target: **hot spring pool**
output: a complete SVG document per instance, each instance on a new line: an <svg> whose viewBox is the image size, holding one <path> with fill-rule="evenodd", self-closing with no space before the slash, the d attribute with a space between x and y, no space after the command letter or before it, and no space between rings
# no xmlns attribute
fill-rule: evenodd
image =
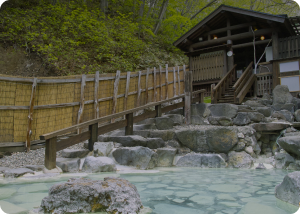
<svg viewBox="0 0 300 214"><path fill-rule="evenodd" d="M288 214L296 212L297 207L282 202L276 199L274 195L274 189L277 184L281 183L285 175L291 171L281 170L260 170L214 169L184 168L157 168L159 171L148 171L151 173L110 173L88 174L83 177L94 179L102 179L107 176L120 177L127 179L136 186L140 194L143 205L152 209L154 214L250 214ZM7 182L1 179L0 186L0 205L4 211L10 209L16 211L15 213L26 213L26 210L30 210L39 206L43 197L47 196L49 188L54 184L66 181L71 177L79 176L81 174L63 174L62 176L45 179L31 180L29 176L27 179L17 179Z"/></svg>

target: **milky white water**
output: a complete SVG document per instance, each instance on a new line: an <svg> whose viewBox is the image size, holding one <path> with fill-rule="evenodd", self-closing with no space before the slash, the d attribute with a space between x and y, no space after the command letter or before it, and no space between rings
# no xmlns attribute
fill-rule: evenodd
<svg viewBox="0 0 300 214"><path fill-rule="evenodd" d="M214 169L184 168L177 168L157 168L156 171L131 171L131 173L127 173L123 171L115 173L81 174L77 174L87 178L96 179L102 179L108 176L120 177L128 180L136 186L140 194L143 205L152 209L152 213L159 214L236 214L288 214L296 212L297 207L282 202L275 198L274 193L275 186L282 182L285 175L292 171L278 170L260 170ZM75 174L64 174L61 176L52 178L35 180L29 179L17 179L7 182L3 180L0 183L0 205L4 211L11 211L8 213L26 213L26 210L30 210L39 206L43 197L47 196L48 190L53 184L64 182L71 177L75 177Z"/></svg>

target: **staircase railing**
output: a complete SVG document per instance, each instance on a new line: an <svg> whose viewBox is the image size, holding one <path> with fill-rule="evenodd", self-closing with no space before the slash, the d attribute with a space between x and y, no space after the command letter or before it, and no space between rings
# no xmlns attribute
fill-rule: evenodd
<svg viewBox="0 0 300 214"><path fill-rule="evenodd" d="M212 104L216 104L221 97L229 87L229 85L233 83L236 79L236 66L238 65L234 65L234 66L220 81L213 89L212 87L211 96L211 102Z"/></svg>

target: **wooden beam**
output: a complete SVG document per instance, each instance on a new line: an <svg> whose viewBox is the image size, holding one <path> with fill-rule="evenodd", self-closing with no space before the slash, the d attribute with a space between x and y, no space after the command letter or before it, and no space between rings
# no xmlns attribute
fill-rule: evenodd
<svg viewBox="0 0 300 214"><path fill-rule="evenodd" d="M28 123L27 130L26 145L25 143L27 152L31 151L30 150L31 143L32 127L33 116L34 104L36 92L37 82L37 78L34 78L32 86L31 98L29 104L29 108Z"/></svg>
<svg viewBox="0 0 300 214"><path fill-rule="evenodd" d="M160 105L156 105L155 108L156 116L154 117L161 117L162 116L162 112L161 103Z"/></svg>
<svg viewBox="0 0 300 214"><path fill-rule="evenodd" d="M46 140L45 157L45 167L49 170L56 168L56 150L57 138L56 136Z"/></svg>
<svg viewBox="0 0 300 214"><path fill-rule="evenodd" d="M94 109L95 113L94 118L99 118L99 111L98 100L98 96L99 80L99 71L96 71L95 76L95 84L94 99Z"/></svg>
<svg viewBox="0 0 300 214"><path fill-rule="evenodd" d="M88 145L88 149L91 151L93 151L94 143L98 141L98 123L93 124L89 125L90 139L89 137Z"/></svg>
<svg viewBox="0 0 300 214"><path fill-rule="evenodd" d="M157 100L156 96L157 97L156 85L157 87L156 74L156 69L154 66L153 77L153 102L156 102Z"/></svg>
<svg viewBox="0 0 300 214"><path fill-rule="evenodd" d="M115 130L126 127L127 123L127 120L123 120L113 123L101 126L98 129L98 135L101 135Z"/></svg>
<svg viewBox="0 0 300 214"><path fill-rule="evenodd" d="M69 138L58 141L57 140L56 147L56 151L59 151L69 147L73 145L75 145L84 141L90 139L90 131L89 131L70 137Z"/></svg>
<svg viewBox="0 0 300 214"><path fill-rule="evenodd" d="M227 36L231 36L231 29L229 29L228 28L230 28L230 20L228 17L227 19Z"/></svg>
<svg viewBox="0 0 300 214"><path fill-rule="evenodd" d="M278 33L277 31L273 31L272 34L272 45L273 59L278 59L279 57L279 44Z"/></svg>
<svg viewBox="0 0 300 214"><path fill-rule="evenodd" d="M192 92L192 71L188 71L186 72L185 81L185 98L184 96L185 103L184 110L185 110L184 114L185 118L185 124L188 125L191 123L191 110Z"/></svg>
<svg viewBox="0 0 300 214"><path fill-rule="evenodd" d="M125 135L133 135L133 113L128 113L130 114L126 114L126 116L127 124L125 128Z"/></svg>
<svg viewBox="0 0 300 214"><path fill-rule="evenodd" d="M247 23L236 25L231 26L214 30L208 32L202 35L205 36L213 34L216 34L228 31L228 30L232 31L231 30L241 29L251 26L256 25L256 22L251 22Z"/></svg>
<svg viewBox="0 0 300 214"><path fill-rule="evenodd" d="M114 88L113 103L112 114L115 114L116 113L117 101L118 90L119 86L120 77L120 73L119 69L116 73L116 78L114 84ZM111 120L112 124L115 120L115 118L112 118Z"/></svg>
<svg viewBox="0 0 300 214"><path fill-rule="evenodd" d="M179 66L177 66L178 78L178 95L180 95L180 89L181 91L180 84L180 75Z"/></svg>
<svg viewBox="0 0 300 214"><path fill-rule="evenodd" d="M145 100L145 104L149 103L148 102L148 94L149 96L148 92L149 94L148 88L149 74L149 70L151 69L147 68L146 79L146 87Z"/></svg>
<svg viewBox="0 0 300 214"><path fill-rule="evenodd" d="M136 107L139 107L140 106L140 102L141 88L141 71L139 71L138 81L138 85L137 98L137 102Z"/></svg>
<svg viewBox="0 0 300 214"><path fill-rule="evenodd" d="M168 64L166 64L166 75L165 80L166 88L165 89L166 95L165 99L168 99Z"/></svg>
<svg viewBox="0 0 300 214"><path fill-rule="evenodd" d="M81 86L81 91L80 106L78 113L77 124L80 124L82 119L82 117L84 110L84 91L86 84L86 75L84 74L82 75ZM77 133L80 134L81 130L79 129L78 128Z"/></svg>
<svg viewBox="0 0 300 214"><path fill-rule="evenodd" d="M174 66L173 69L173 83L174 81L173 86L173 97L177 96L176 95L176 71Z"/></svg>
<svg viewBox="0 0 300 214"><path fill-rule="evenodd" d="M130 72L127 72L126 87L125 91L124 104L124 109L123 107L124 111L127 110L127 102L129 90L130 84Z"/></svg>
<svg viewBox="0 0 300 214"><path fill-rule="evenodd" d="M163 67L159 66L159 70L160 80L160 101L164 100L163 99L163 92L162 94L163 90L162 86L163 88L162 83L162 68Z"/></svg>
<svg viewBox="0 0 300 214"><path fill-rule="evenodd" d="M250 43L245 43L236 45L232 45L232 48L235 49L242 48L246 47L253 46L253 42L248 42ZM268 40L259 41L255 41L255 45L267 44L272 40L270 39L266 39Z"/></svg>

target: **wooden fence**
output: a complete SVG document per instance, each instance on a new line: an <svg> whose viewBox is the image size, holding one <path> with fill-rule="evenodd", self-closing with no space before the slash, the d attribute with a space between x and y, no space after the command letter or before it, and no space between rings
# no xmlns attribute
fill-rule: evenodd
<svg viewBox="0 0 300 214"><path fill-rule="evenodd" d="M66 128L80 123L108 115L135 108L150 102L156 102L177 96L184 93L184 80L185 66L168 68L166 64L166 68L150 69L145 71L121 73L118 71L114 74L100 74L75 76L43 78L22 78L0 75L0 148L29 145L33 145L39 142L39 136L43 134Z"/></svg>
<svg viewBox="0 0 300 214"><path fill-rule="evenodd" d="M279 50L279 57L277 58L282 59L287 58L296 57L300 56L300 36L291 36L293 37L288 37L279 39L279 44L278 42Z"/></svg>
<svg viewBox="0 0 300 214"><path fill-rule="evenodd" d="M263 96L264 93L271 94L272 94L273 84L273 74L269 72L267 73L256 74L257 78L257 96Z"/></svg>

